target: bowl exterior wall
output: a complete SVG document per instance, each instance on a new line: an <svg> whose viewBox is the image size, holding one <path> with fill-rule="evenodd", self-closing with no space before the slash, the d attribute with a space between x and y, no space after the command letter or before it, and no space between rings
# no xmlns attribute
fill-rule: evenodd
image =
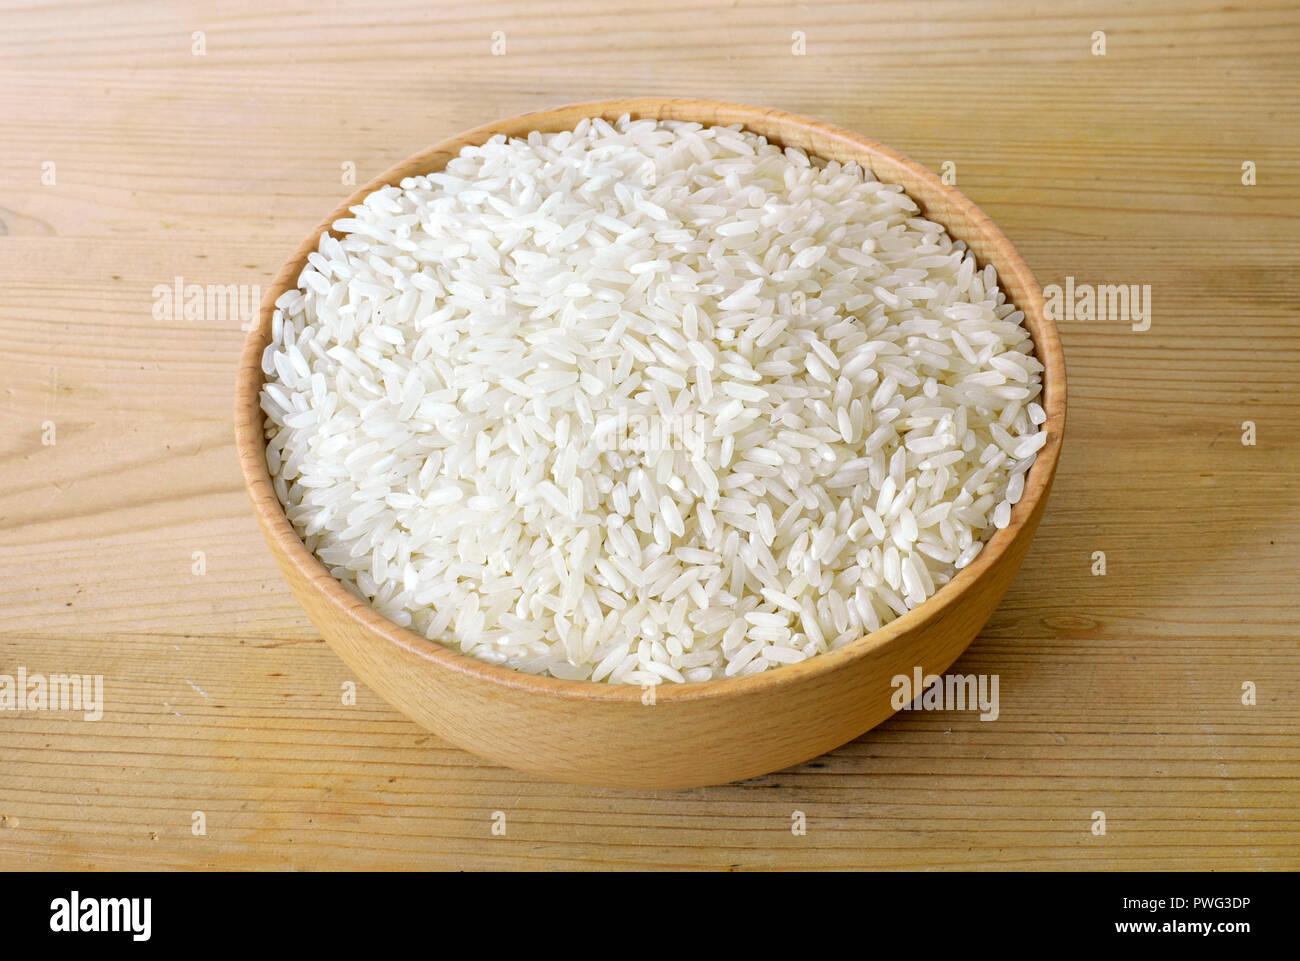
<svg viewBox="0 0 1300 961"><path fill-rule="evenodd" d="M442 670L419 648L380 644L364 625L342 618L268 537L293 594L333 649L370 688L413 720L461 748L488 759L554 780L612 787L653 789L684 788L737 781L788 767L820 755L855 738L893 715L896 675L941 674L961 655L990 617L1018 570L1043 510L1044 496L1026 523L1023 535L957 604L948 605L938 616L828 672L791 678L789 682L760 687L728 702L709 698L651 700L648 689L640 700L560 699L544 697L525 687L507 687L471 674Z"/></svg>

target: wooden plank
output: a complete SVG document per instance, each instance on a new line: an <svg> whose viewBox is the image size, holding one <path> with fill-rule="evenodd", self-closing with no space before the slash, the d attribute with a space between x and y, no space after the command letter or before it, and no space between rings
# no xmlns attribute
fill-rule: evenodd
<svg viewBox="0 0 1300 961"><path fill-rule="evenodd" d="M1289 2L1235 9L1208 2L1105 4L712 3L670 0L653 8L596 2L360 5L310 13L233 0L201 15L162 2L6 7L0 50L0 573L0 670L104 675L104 718L45 712L0 713L0 868L689 868L1294 868L1300 865L1300 672L1295 588L1300 560L1300 440L1294 427L1300 359L1296 272L1300 219L1300 12ZM355 163L358 182L439 138L491 118L569 101L644 92L713 97L795 110L858 130L931 166L955 162L959 185L1003 227L1043 282L1150 284L1153 325L1141 333L1120 320L1062 323L1071 387L1069 429L1052 501L1023 571L987 629L954 670L1000 675L1001 715L907 713L817 761L741 784L681 792L600 791L548 783L476 760L419 730L362 687L354 707L340 702L348 674L287 595L254 526L234 460L229 422L239 318L156 318L153 288L174 283L262 285L323 212L347 194L341 164ZM1107 56L1089 54L1092 31L1107 31ZM491 56L492 31L507 33L507 55ZM806 32L808 56L790 54L794 30ZM792 811L806 812L808 835L790 833ZM491 836L492 812L506 812L507 836ZM1094 551L1106 552L1107 576L1090 574ZM191 834L193 811L206 812L207 836ZM1091 834L1093 811L1106 811L1107 835ZM1242 682L1258 685L1257 705L1241 704ZM206 56L190 53L194 30L205 31ZM1240 183L1246 160L1257 164L1257 186ZM1240 443L1245 420L1256 424L1257 445ZM57 444L41 445L45 421L55 423Z"/></svg>

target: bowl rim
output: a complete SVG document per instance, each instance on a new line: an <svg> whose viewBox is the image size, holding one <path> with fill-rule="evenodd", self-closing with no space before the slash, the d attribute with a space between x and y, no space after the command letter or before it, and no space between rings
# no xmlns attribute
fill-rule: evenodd
<svg viewBox="0 0 1300 961"><path fill-rule="evenodd" d="M480 144L496 133L570 128L581 116L615 119L623 114L715 124L739 123L776 143L783 143L778 128L799 128L810 154L879 159L906 172L932 196L920 199L905 186L924 214L950 230L947 218L928 211L937 196L968 223L966 233L981 235L992 253L979 259L981 266L994 261L1000 281L1008 277L1023 293L1012 301L1024 312L1037 359L1044 365L1040 403L1047 415L1048 439L1026 476L1025 490L1006 528L996 531L973 561L919 606L836 650L751 675L694 682L656 685L655 703L736 698L759 689L772 690L812 681L890 644L938 619L989 571L1016 540L1048 490L1056 470L1065 424L1067 379L1058 330L1046 311L1040 286L1014 246L990 218L961 192L906 156L854 132L783 110L718 101L668 97L635 97L573 103L494 120L442 140L393 165L357 189L318 225L279 271L261 301L257 323L248 331L241 351L235 389L235 441L242 474L263 534L286 562L327 600L331 608L358 628L446 670L495 686L570 700L642 704L642 686L555 678L488 663L395 623L343 586L307 547L292 526L274 490L265 456L264 416L258 400L263 383L262 354L269 341L275 300L295 282L323 233L369 193L412 175L410 169L438 170L466 144ZM874 164L859 160L884 182L898 182L876 172Z"/></svg>

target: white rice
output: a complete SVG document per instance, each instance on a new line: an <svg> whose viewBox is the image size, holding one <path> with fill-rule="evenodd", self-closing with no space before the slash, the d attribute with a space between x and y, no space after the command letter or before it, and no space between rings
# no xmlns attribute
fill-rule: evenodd
<svg viewBox="0 0 1300 961"><path fill-rule="evenodd" d="M296 286L278 299L264 365L269 469L290 522L337 579L395 622L486 661L563 678L638 684L697 681L760 672L839 648L922 603L973 559L1023 494L1024 476L1044 442L1039 365L1021 315L998 288L995 276L902 193L853 165L828 164L740 129L629 119L582 121L575 130L467 147L441 171L377 190L323 236Z"/></svg>

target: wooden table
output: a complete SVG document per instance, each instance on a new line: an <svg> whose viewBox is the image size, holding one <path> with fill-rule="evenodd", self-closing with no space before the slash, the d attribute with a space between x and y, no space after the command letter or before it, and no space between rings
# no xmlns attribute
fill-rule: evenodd
<svg viewBox="0 0 1300 961"><path fill-rule="evenodd" d="M1294 3L1250 4L767 3L672 0L654 4L395 3L288 9L241 0L199 6L146 1L22 7L7 0L0 16L0 412L0 672L103 674L103 719L47 710L0 713L0 868L1300 868L1300 620L1295 599L1300 552L1297 283L1300 248L1300 12ZM1150 330L1121 318L1061 321L1071 382L1068 434L1051 504L1025 566L992 622L953 670L1000 675L1001 718L985 724L974 713L906 713L823 758L752 782L684 792L619 792L551 784L482 762L422 732L364 688L343 704L349 674L292 602L255 527L235 463L229 415L240 318L168 316L159 285L263 285L302 237L350 188L420 147L483 120L546 105L642 92L699 96L777 106L859 130L938 170L951 161L959 184L1013 239L1044 285L1150 285Z"/></svg>

